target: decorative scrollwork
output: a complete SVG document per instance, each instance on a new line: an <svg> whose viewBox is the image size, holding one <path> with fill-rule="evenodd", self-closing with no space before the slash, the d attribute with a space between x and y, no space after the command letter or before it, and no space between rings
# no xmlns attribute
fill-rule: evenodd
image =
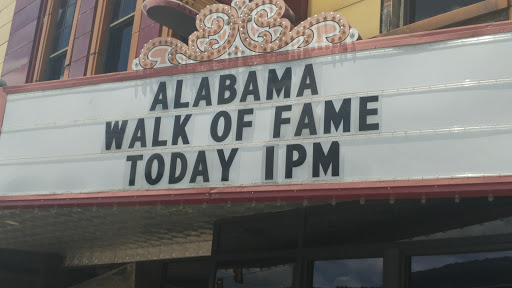
<svg viewBox="0 0 512 288"><path fill-rule="evenodd" d="M234 0L230 6L222 4L209 5L196 16L196 26L198 30L190 36L188 45L176 39L160 37L149 41L142 50L140 55L132 64L134 70L146 69L160 67L245 56L310 47L314 47L354 41L359 37L357 30L351 28L345 18L337 13L329 12L319 14L304 21L295 27L287 19L281 18L287 5L281 0L257 0L253 2L246 0Z"/></svg>

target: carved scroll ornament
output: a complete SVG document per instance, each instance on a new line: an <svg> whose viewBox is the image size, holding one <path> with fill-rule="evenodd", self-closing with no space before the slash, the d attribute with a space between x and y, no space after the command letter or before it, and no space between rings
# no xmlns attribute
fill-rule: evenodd
<svg viewBox="0 0 512 288"><path fill-rule="evenodd" d="M132 62L132 69L137 70L193 63L204 61L232 58L274 52L329 45L357 40L359 36L357 30L351 28L345 18L337 13L327 12L319 14L304 21L294 28L288 19L281 18L286 9L283 0L259 0L252 2L248 0L234 0L230 6L222 4L216 4L208 6L200 12L196 18L197 31L191 34L188 45L174 38L156 38L148 42L141 51L141 55Z"/></svg>

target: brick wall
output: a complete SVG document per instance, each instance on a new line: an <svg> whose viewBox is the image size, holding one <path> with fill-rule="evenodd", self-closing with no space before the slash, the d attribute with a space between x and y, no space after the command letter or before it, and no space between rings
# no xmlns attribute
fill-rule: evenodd
<svg viewBox="0 0 512 288"><path fill-rule="evenodd" d="M2 70L2 78L6 81L8 85L13 85L26 83L29 75L29 69L32 62L31 56L33 52L35 44L35 37L38 25L38 20L43 0L17 0L15 4L14 13L12 23L8 24L10 28L9 40L6 49Z"/></svg>

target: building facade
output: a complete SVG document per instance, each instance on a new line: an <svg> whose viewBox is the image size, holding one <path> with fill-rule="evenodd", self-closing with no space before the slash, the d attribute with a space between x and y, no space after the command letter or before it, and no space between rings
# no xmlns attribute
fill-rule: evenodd
<svg viewBox="0 0 512 288"><path fill-rule="evenodd" d="M2 61L1 77L10 85L38 82L57 79L65 79L131 70L129 63L137 57L144 45L153 38L173 36L178 39L186 39L195 27L182 28L187 25L191 26L191 20L206 5L218 3L214 1L189 1L175 9L171 4L160 6L156 10L150 9L158 22L153 21L143 11L143 1L115 2L104 2L91 0L66 2L52 1L28 1L24 2L6 1L2 2L1 45L0 53ZM347 1L294 0L287 3L294 25L321 12L336 12L344 15L351 25L357 28L363 39L433 30L443 28L508 20L510 16L510 6L508 1L456 1L451 4L440 3L428 4L419 1L379 0ZM169 20L157 11L166 11L182 15L182 19ZM7 38L11 38L12 43L7 45ZM229 4L227 0L219 3ZM146 6L154 5L149 1Z"/></svg>
<svg viewBox="0 0 512 288"><path fill-rule="evenodd" d="M260 0L256 1L92 0L19 0L0 2L0 202L0 282L7 287L387 287L508 287L512 281L507 268L512 264L512 173L510 98L511 91L512 4L510 0L458 1L386 0Z"/></svg>

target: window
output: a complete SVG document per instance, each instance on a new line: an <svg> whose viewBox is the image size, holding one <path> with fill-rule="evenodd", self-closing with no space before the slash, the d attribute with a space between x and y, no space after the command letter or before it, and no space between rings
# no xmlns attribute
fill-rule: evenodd
<svg viewBox="0 0 512 288"><path fill-rule="evenodd" d="M500 252L478 253L426 256L416 256L411 258L411 280L413 288L434 287L449 287L453 288L464 287L511 287L512 281L512 275L509 270L512 266L512 251L504 251Z"/></svg>
<svg viewBox="0 0 512 288"><path fill-rule="evenodd" d="M65 63L71 31L76 5L76 0L61 0L58 9L56 16L56 23L54 29L54 35L50 50L50 55L47 67L46 80L55 80L63 78L65 67Z"/></svg>
<svg viewBox="0 0 512 288"><path fill-rule="evenodd" d="M416 22L432 17L448 12L467 6L480 2L485 0L410 0L409 5L409 9L407 9L409 13L409 22L408 24Z"/></svg>
<svg viewBox="0 0 512 288"><path fill-rule="evenodd" d="M314 262L313 287L316 288L328 288L349 287L353 288L360 287L382 287L383 283L383 258L368 258L366 259L347 259L339 260L317 261Z"/></svg>
<svg viewBox="0 0 512 288"><path fill-rule="evenodd" d="M242 288L246 287L255 288L285 288L292 287L294 264L290 262L289 264L275 265L274 264L268 265L253 265L250 267L239 267L224 269L217 270L216 279L216 288Z"/></svg>
<svg viewBox="0 0 512 288"><path fill-rule="evenodd" d="M429 240L445 239L456 238L471 237L490 236L507 235L512 235L512 217L508 217L501 219L480 223L473 225L457 227L458 228L445 231L438 232L433 234L424 235L412 238L406 241Z"/></svg>
<svg viewBox="0 0 512 288"><path fill-rule="evenodd" d="M129 63L128 62L131 41L134 16L134 12L136 7L136 0L115 0L112 7L111 23L109 28L108 37L108 41L106 51L106 59L104 67L104 72L106 73L126 71Z"/></svg>
<svg viewBox="0 0 512 288"><path fill-rule="evenodd" d="M186 44L188 44L188 40L190 35L179 34L178 39L182 42Z"/></svg>

